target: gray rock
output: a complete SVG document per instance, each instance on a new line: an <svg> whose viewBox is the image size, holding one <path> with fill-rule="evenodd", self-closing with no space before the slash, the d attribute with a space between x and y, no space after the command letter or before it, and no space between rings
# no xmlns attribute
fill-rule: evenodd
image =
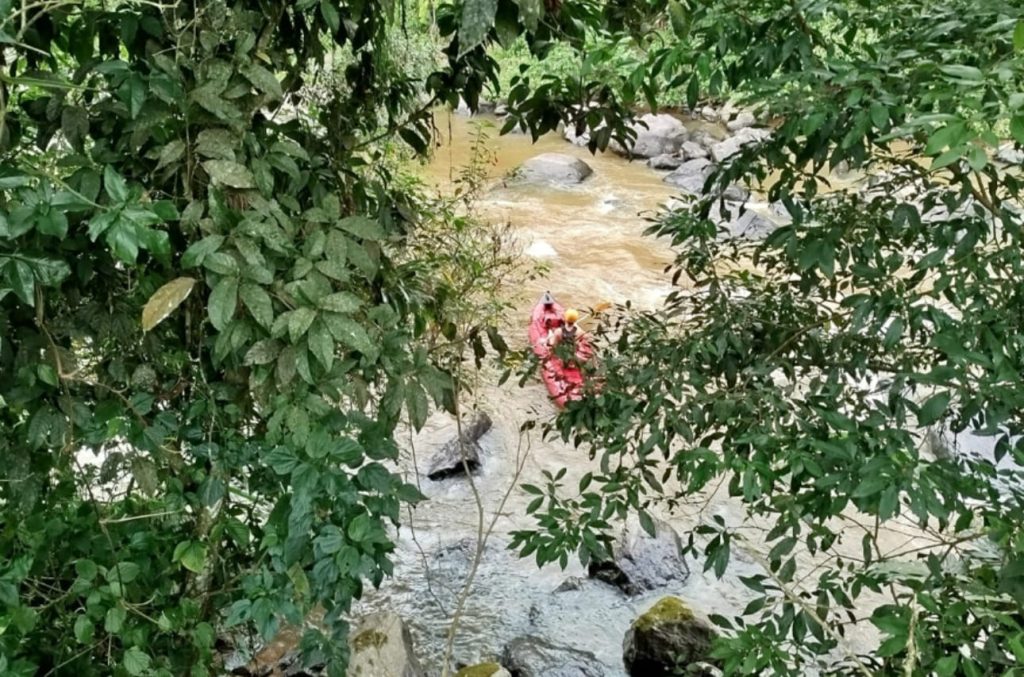
<svg viewBox="0 0 1024 677"><path fill-rule="evenodd" d="M612 560L592 561L588 568L589 575L619 588L628 595L634 595L684 581L689 577L690 571L681 553L682 546L678 533L668 524L660 520L654 520L655 533L653 537L643 530L637 518L632 515L624 526L619 538L613 547Z"/></svg>
<svg viewBox="0 0 1024 677"><path fill-rule="evenodd" d="M684 158L679 155L666 155L654 156L647 161L647 165L653 169L676 169L684 162Z"/></svg>
<svg viewBox="0 0 1024 677"><path fill-rule="evenodd" d="M586 146L590 140L590 132L586 129L583 130L581 134L576 134L576 129L574 125L567 125L564 129L562 133L565 140L577 146Z"/></svg>
<svg viewBox="0 0 1024 677"><path fill-rule="evenodd" d="M738 130L733 137L745 145L763 142L772 136L772 132L768 129L757 127L745 127Z"/></svg>
<svg viewBox="0 0 1024 677"><path fill-rule="evenodd" d="M509 109L507 103L500 103L495 106L493 113L499 117L503 117L507 115Z"/></svg>
<svg viewBox="0 0 1024 677"><path fill-rule="evenodd" d="M465 473L467 465L471 472L480 466L480 449L478 441L492 426L492 421L486 413L479 411L473 411L464 416L461 445L457 433L454 429L451 437L429 460L427 474L428 478L435 481ZM465 449L465 458L462 457Z"/></svg>
<svg viewBox="0 0 1024 677"><path fill-rule="evenodd" d="M719 109L720 120L727 122L733 118L739 111L735 104L729 101L728 101Z"/></svg>
<svg viewBox="0 0 1024 677"><path fill-rule="evenodd" d="M609 144L609 148L619 154L645 158L676 153L687 139L687 131L684 125L676 118L667 114L645 114L630 125L636 133L636 138L631 147L626 148L614 140Z"/></svg>
<svg viewBox="0 0 1024 677"><path fill-rule="evenodd" d="M724 211L716 201L708 216L727 231L719 236L727 239L738 238L753 240L762 240L778 227L775 223L750 210L742 211L743 204L736 202L726 202ZM724 213L727 209L729 214Z"/></svg>
<svg viewBox="0 0 1024 677"><path fill-rule="evenodd" d="M635 620L624 638L623 647L623 659L627 672L634 677L666 677L679 674L709 674L706 668L716 669L708 664L713 641L717 635L716 631L705 621L696 617L687 605L678 598L669 596L662 599L650 609Z"/></svg>
<svg viewBox="0 0 1024 677"><path fill-rule="evenodd" d="M559 593L582 590L586 580L577 576L569 576L552 592Z"/></svg>
<svg viewBox="0 0 1024 677"><path fill-rule="evenodd" d="M737 183L733 183L728 186L722 195L726 201L745 202L749 198L751 194L749 189L742 185Z"/></svg>
<svg viewBox="0 0 1024 677"><path fill-rule="evenodd" d="M710 151L710 148L721 141L708 131L702 130L693 133L690 138L690 141L695 143L701 147L706 151Z"/></svg>
<svg viewBox="0 0 1024 677"><path fill-rule="evenodd" d="M519 179L527 183L566 185L578 184L590 176L593 172L590 166L578 158L563 154L555 153L544 153L528 160L519 167L516 174Z"/></svg>
<svg viewBox="0 0 1024 677"><path fill-rule="evenodd" d="M673 172L664 177L663 181L670 185L681 188L692 194L699 195L706 179L715 170L715 165L705 158L698 158L681 163Z"/></svg>
<svg viewBox="0 0 1024 677"><path fill-rule="evenodd" d="M458 115L468 117L478 114L487 114L494 113L497 105L494 101L478 100L477 105L477 111L474 113L464 99L460 97L459 103L454 112Z"/></svg>
<svg viewBox="0 0 1024 677"><path fill-rule="evenodd" d="M409 629L398 615L390 612L378 612L362 617L356 621L350 633L349 642L351 656L347 674L362 677L425 677L425 673L416 658L412 639Z"/></svg>
<svg viewBox="0 0 1024 677"><path fill-rule="evenodd" d="M720 118L720 112L710 105L707 105L701 108L700 115L703 119L709 122L717 122Z"/></svg>
<svg viewBox="0 0 1024 677"><path fill-rule="evenodd" d="M1024 164L1024 150L1016 148L1013 143L1004 143L999 148L996 154L997 159L1007 164L1016 165Z"/></svg>
<svg viewBox="0 0 1024 677"><path fill-rule="evenodd" d="M708 157L709 153L707 149L699 143L692 141L683 142L680 152L685 160L689 160Z"/></svg>
<svg viewBox="0 0 1024 677"><path fill-rule="evenodd" d="M741 152L744 144L739 140L735 136L714 144L710 149L710 153L713 160L717 163L721 163Z"/></svg>
<svg viewBox="0 0 1024 677"><path fill-rule="evenodd" d="M604 669L594 654L565 646L555 645L537 636L523 636L512 640L505 648L501 660L502 665L507 668L513 677L604 677Z"/></svg>
<svg viewBox="0 0 1024 677"><path fill-rule="evenodd" d="M728 122L726 126L730 131L735 132L741 129L753 126L757 122L755 117L750 111L742 111L732 120Z"/></svg>

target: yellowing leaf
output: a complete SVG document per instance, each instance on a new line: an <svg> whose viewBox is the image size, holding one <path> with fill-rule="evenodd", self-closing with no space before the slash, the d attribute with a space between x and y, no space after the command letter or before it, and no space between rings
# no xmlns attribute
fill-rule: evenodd
<svg viewBox="0 0 1024 677"><path fill-rule="evenodd" d="M141 323L144 331L150 331L167 317L188 297L197 281L191 277L179 277L164 285L155 292L147 302L143 309Z"/></svg>

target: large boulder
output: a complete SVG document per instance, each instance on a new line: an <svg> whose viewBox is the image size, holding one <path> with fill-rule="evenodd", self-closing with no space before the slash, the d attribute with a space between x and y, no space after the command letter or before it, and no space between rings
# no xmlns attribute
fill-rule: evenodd
<svg viewBox="0 0 1024 677"><path fill-rule="evenodd" d="M707 622L696 617L683 601L676 597L669 596L660 600L649 610L636 619L625 636L623 644L623 659L627 672L634 677L667 677L679 674L704 674L709 668L710 652L717 633Z"/></svg>
<svg viewBox="0 0 1024 677"><path fill-rule="evenodd" d="M429 461L427 474L428 478L435 481L465 473L467 469L471 472L480 467L480 449L478 441L492 426L492 421L486 413L475 410L463 416L461 443L457 430L453 424L452 437L438 449Z"/></svg>
<svg viewBox="0 0 1024 677"><path fill-rule="evenodd" d="M715 165L705 158L698 158L684 162L662 180L668 184L681 189L685 192L694 195L700 195L705 181L715 169Z"/></svg>
<svg viewBox="0 0 1024 677"><path fill-rule="evenodd" d="M425 673L416 658L411 635L408 628L398 615L390 612L378 612L362 617L354 624L349 637L350 661L347 673L350 677L425 677Z"/></svg>
<svg viewBox="0 0 1024 677"><path fill-rule="evenodd" d="M681 147L680 153L685 160L689 160L701 158L707 158L709 154L708 150L704 146L697 142L692 140L683 143Z"/></svg>
<svg viewBox="0 0 1024 677"><path fill-rule="evenodd" d="M595 655L589 652L554 644L535 636L522 636L513 640L505 647L501 661L502 665L507 668L513 677L604 677L605 671Z"/></svg>
<svg viewBox="0 0 1024 677"><path fill-rule="evenodd" d="M704 186L707 179L715 169L715 165L705 158L697 158L684 163L664 178L665 182L678 188L683 192L695 196L700 196L704 194ZM734 183L726 188L722 195L727 200L744 202L750 197L750 191L740 184Z"/></svg>
<svg viewBox="0 0 1024 677"><path fill-rule="evenodd" d="M658 519L653 520L655 534L651 536L642 528L637 518L630 517L613 547L611 560L592 561L588 568L589 575L619 588L628 595L635 595L645 591L656 590L673 583L681 583L689 577L690 571L681 551L682 545L678 533L667 523Z"/></svg>
<svg viewBox="0 0 1024 677"><path fill-rule="evenodd" d="M676 118L667 114L645 114L632 123L631 127L636 134L636 138L629 147L625 147L616 141L609 142L609 148L619 154L635 157L647 158L676 153L687 139L687 131L684 125Z"/></svg>
<svg viewBox="0 0 1024 677"><path fill-rule="evenodd" d="M523 163L516 172L516 176L522 181L530 183L566 185L578 184L583 181L593 173L591 167L581 160L572 156L558 153L544 153L531 158Z"/></svg>

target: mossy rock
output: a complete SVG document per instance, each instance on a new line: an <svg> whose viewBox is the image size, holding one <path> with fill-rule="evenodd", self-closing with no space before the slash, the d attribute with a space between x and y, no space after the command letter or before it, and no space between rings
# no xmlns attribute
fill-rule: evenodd
<svg viewBox="0 0 1024 677"><path fill-rule="evenodd" d="M356 652L369 648L379 648L385 644L388 640L388 636L381 632L371 629L369 629L354 636L351 641L352 648Z"/></svg>
<svg viewBox="0 0 1024 677"><path fill-rule="evenodd" d="M663 598L636 619L624 638L623 647L623 661L629 674L636 677L668 677L697 664L714 663L710 656L713 641L718 635L709 624L700 618L679 598L668 596Z"/></svg>
<svg viewBox="0 0 1024 677"><path fill-rule="evenodd" d="M668 596L658 601L655 605L636 619L631 626L635 629L641 631L646 631L667 623L690 621L695 617L693 612L680 598Z"/></svg>
<svg viewBox="0 0 1024 677"><path fill-rule="evenodd" d="M489 662L465 667L461 669L456 673L455 677L498 677L509 674L500 664L495 662Z"/></svg>

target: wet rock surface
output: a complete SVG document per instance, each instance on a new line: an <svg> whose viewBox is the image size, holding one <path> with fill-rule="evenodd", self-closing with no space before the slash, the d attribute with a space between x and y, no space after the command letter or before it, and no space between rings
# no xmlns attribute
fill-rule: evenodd
<svg viewBox="0 0 1024 677"><path fill-rule="evenodd" d="M645 591L660 589L670 584L684 582L689 576L690 572L687 564L681 553L682 544L678 533L666 522L654 519L655 536L651 536L642 528L637 518L630 516L613 548L611 560L591 562L588 569L589 576L615 586L631 597Z"/></svg>
<svg viewBox="0 0 1024 677"><path fill-rule="evenodd" d="M425 677L425 673L419 663L414 650L412 638L409 629L398 615L390 612L379 612L362 617L354 625L350 633L349 642L351 654L349 666L346 674L350 677Z"/></svg>
<svg viewBox="0 0 1024 677"><path fill-rule="evenodd" d="M593 174L591 167L581 160L572 156L558 153L544 153L528 160L522 164L516 172L516 179L523 182L528 183L556 185L572 185L580 183Z"/></svg>
<svg viewBox="0 0 1024 677"><path fill-rule="evenodd" d="M529 635L517 638L508 643L503 652L501 662L513 677L604 677L605 671L593 653L551 643L539 637Z"/></svg>
<svg viewBox="0 0 1024 677"><path fill-rule="evenodd" d="M492 428L492 420L485 412L473 411L463 417L461 443L454 421L452 425L451 438L440 447L431 457L427 465L427 477L436 481L465 473L467 468L471 472L479 468L481 451L477 441Z"/></svg>
<svg viewBox="0 0 1024 677"><path fill-rule="evenodd" d="M636 619L624 637L623 648L623 661L629 674L634 677L666 677L679 674L711 675L716 670L711 663L710 653L713 641L717 634L710 624L696 616L692 610L679 598L669 596L662 599Z"/></svg>
<svg viewBox="0 0 1024 677"><path fill-rule="evenodd" d="M511 675L501 664L494 662L487 662L461 668L455 673L455 677L511 677Z"/></svg>

